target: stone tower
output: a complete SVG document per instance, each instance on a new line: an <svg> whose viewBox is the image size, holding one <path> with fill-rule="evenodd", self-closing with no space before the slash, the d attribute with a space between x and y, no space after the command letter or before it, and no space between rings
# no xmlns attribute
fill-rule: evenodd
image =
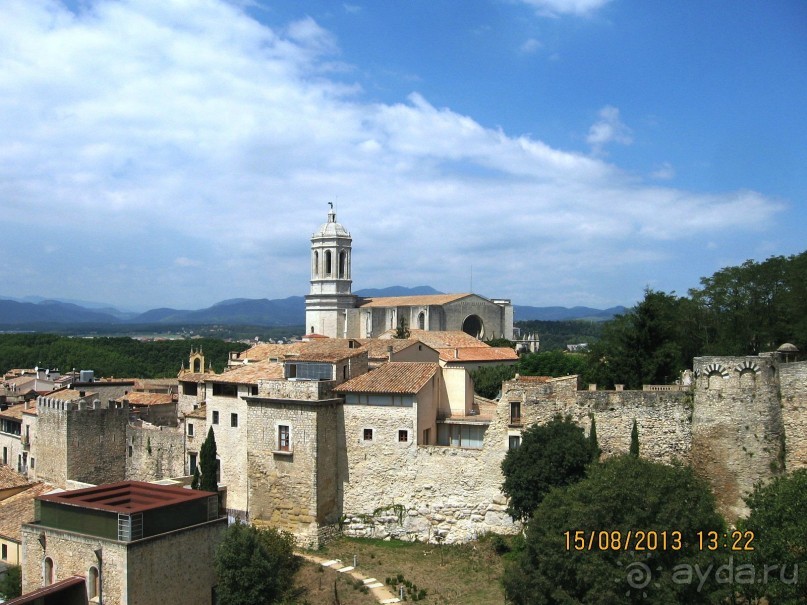
<svg viewBox="0 0 807 605"><path fill-rule="evenodd" d="M349 232L336 220L336 214L331 204L327 220L311 237L311 282L310 294L306 296L306 332L319 334L334 338L346 338L346 320L347 310L355 307L356 298L351 292L351 249L352 239Z"/></svg>

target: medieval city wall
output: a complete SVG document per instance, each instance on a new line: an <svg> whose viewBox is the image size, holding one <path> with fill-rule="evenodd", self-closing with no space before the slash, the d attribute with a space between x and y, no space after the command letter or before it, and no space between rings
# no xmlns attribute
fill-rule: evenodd
<svg viewBox="0 0 807 605"><path fill-rule="evenodd" d="M349 536L429 541L441 540L447 543L466 542L488 532L515 533L519 528L506 513L506 500L499 491L503 478L500 467L507 445L507 425L498 417L487 429L482 449L415 445L414 439L404 444L398 441L398 429L415 429L416 408L342 405L345 448L340 451L340 465L347 473L342 475L343 509L342 531ZM373 443L363 441L364 428L374 429Z"/></svg>
<svg viewBox="0 0 807 605"><path fill-rule="evenodd" d="M157 426L146 423L140 423L136 425L128 425L126 429L126 480L153 481L186 475L185 468L185 438L183 426L177 427Z"/></svg>
<svg viewBox="0 0 807 605"><path fill-rule="evenodd" d="M126 472L126 427L128 423L128 409L94 409L69 411L63 412L67 420L67 447L64 454L67 458L67 479L94 484L111 483L124 480Z"/></svg>
<svg viewBox="0 0 807 605"><path fill-rule="evenodd" d="M695 381L692 439L692 463L697 472L709 481L717 499L720 511L731 521L747 513L743 498L752 491L755 483L768 479L781 470L780 460L784 458L784 437L776 362L773 356L754 356L750 357L699 357L693 361Z"/></svg>
<svg viewBox="0 0 807 605"><path fill-rule="evenodd" d="M781 393L782 416L785 435L785 468L788 472L801 468L807 467L807 362L794 362L779 364L779 374Z"/></svg>
<svg viewBox="0 0 807 605"><path fill-rule="evenodd" d="M32 472L36 479L50 483L58 487L65 488L68 479L67 468L67 411L43 409L35 416L26 417L26 422L31 419L31 451L30 455L36 459L36 465Z"/></svg>

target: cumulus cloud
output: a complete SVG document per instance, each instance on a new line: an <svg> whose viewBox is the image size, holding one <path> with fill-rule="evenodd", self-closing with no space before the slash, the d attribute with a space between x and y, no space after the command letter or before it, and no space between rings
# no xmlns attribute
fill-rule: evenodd
<svg viewBox="0 0 807 605"><path fill-rule="evenodd" d="M605 106L598 112L599 120L591 125L586 140L595 153L601 153L605 145L612 143L617 143L625 145L629 145L633 142L631 130L621 121L619 109L612 106Z"/></svg>
<svg viewBox="0 0 807 605"><path fill-rule="evenodd" d="M651 177L658 180L670 180L674 178L676 173L674 167L668 162L664 162L655 170L651 173Z"/></svg>
<svg viewBox="0 0 807 605"><path fill-rule="evenodd" d="M98 298L128 307L169 305L195 309L232 296L281 297L308 291L308 237L325 218L328 202L338 198L338 217L354 235L354 287L429 284L448 292L468 289L468 267L473 263L475 288L484 294L510 297L523 304L608 304L625 300L611 290L615 278L655 262L684 263L672 244L724 231L761 229L781 207L754 191L703 194L642 184L599 157L551 147L537 138L490 128L447 107L436 107L419 92L392 104L365 102L359 88L329 75L339 52L337 39L310 17L273 31L232 4L217 0L98 0L76 14L54 0L7 0L0 26L0 193L4 212L6 263L5 287L16 293L83 297L89 288ZM593 149L631 140L616 108L606 106L588 136ZM61 251L43 263L30 250L41 240Z"/></svg>
<svg viewBox="0 0 807 605"><path fill-rule="evenodd" d="M539 14L547 16L553 16L569 14L578 16L591 14L605 5L612 0L521 0L523 3L535 8Z"/></svg>

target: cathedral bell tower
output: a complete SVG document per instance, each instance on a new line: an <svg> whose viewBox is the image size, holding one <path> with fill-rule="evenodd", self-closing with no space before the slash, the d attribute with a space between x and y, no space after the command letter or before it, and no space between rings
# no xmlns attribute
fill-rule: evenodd
<svg viewBox="0 0 807 605"><path fill-rule="evenodd" d="M356 298L351 292L352 283L351 272L351 249L352 239L349 232L336 220L336 214L331 203L327 221L311 236L311 282L310 293L306 297L306 330L308 334L315 333L334 338L346 338L346 311L355 307Z"/></svg>

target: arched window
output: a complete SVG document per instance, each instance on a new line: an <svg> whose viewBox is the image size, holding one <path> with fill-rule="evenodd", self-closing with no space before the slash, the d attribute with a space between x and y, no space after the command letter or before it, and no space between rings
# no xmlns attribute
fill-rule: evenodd
<svg viewBox="0 0 807 605"><path fill-rule="evenodd" d="M313 272L315 276L319 276L319 252L315 250L314 255L314 263Z"/></svg>
<svg viewBox="0 0 807 605"><path fill-rule="evenodd" d="M339 272L338 277L343 279L346 275L346 251L342 250L339 254Z"/></svg>
<svg viewBox="0 0 807 605"><path fill-rule="evenodd" d="M331 251L326 249L324 258L325 264L325 275L332 275L332 264Z"/></svg>
<svg viewBox="0 0 807 605"><path fill-rule="evenodd" d="M98 568L94 566L89 568L87 578L87 596L90 600L98 598L100 593L100 578Z"/></svg>
<svg viewBox="0 0 807 605"><path fill-rule="evenodd" d="M52 584L54 580L54 565L53 560L49 557L45 557L43 564L43 573L44 585L48 586Z"/></svg>
<svg viewBox="0 0 807 605"><path fill-rule="evenodd" d="M717 372L712 372L707 377L708 384L707 388L710 390L718 390L722 389L724 382L723 375Z"/></svg>
<svg viewBox="0 0 807 605"><path fill-rule="evenodd" d="M196 358L193 363L193 372L196 373L200 373L202 369L201 366L201 360L200 358Z"/></svg>
<svg viewBox="0 0 807 605"><path fill-rule="evenodd" d="M418 329L421 330L425 330L425 312L421 311L418 316L417 321Z"/></svg>

